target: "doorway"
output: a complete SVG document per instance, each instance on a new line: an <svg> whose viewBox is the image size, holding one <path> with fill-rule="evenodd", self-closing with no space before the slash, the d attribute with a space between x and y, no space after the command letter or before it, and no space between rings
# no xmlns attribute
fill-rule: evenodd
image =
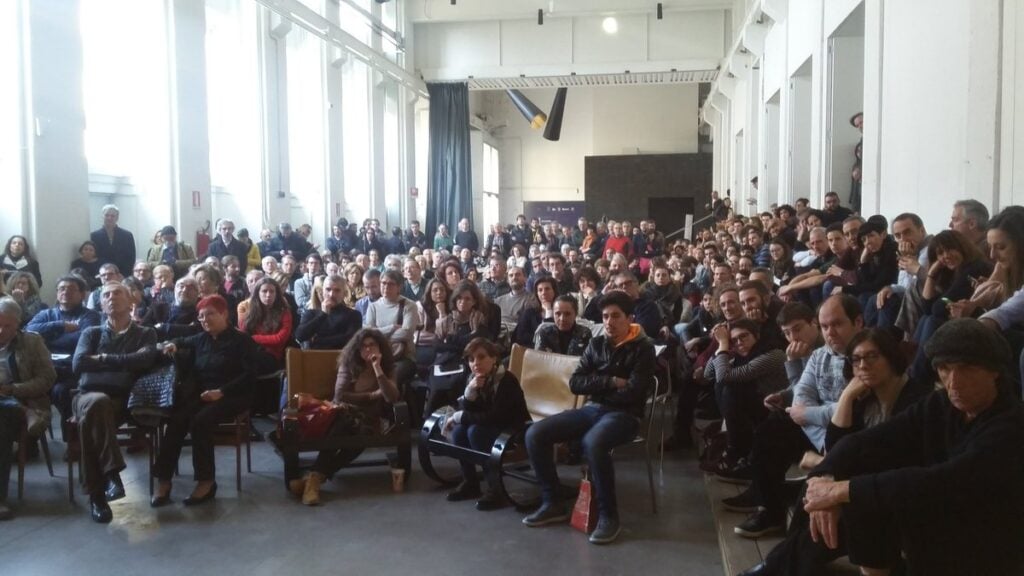
<svg viewBox="0 0 1024 576"><path fill-rule="evenodd" d="M661 232L667 236L684 228L686 215L694 215L694 197L653 197L648 199L648 215L656 220L657 230ZM680 237L681 233L673 237Z"/></svg>

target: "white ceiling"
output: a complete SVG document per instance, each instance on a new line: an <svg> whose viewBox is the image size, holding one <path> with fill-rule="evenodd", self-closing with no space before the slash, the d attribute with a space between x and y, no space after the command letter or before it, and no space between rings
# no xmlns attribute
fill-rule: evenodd
<svg viewBox="0 0 1024 576"><path fill-rule="evenodd" d="M405 10L409 19L415 23L521 19L536 19L538 9L543 9L546 17L590 15L609 15L639 13L655 13L658 0L456 0L456 5L452 5L450 0L406 0ZM663 12L705 10L724 10L733 8L734 0L662 0Z"/></svg>

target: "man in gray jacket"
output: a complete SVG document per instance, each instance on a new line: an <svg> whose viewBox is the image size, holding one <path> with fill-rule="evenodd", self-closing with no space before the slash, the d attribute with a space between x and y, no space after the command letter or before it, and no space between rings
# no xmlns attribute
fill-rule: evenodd
<svg viewBox="0 0 1024 576"><path fill-rule="evenodd" d="M2 297L0 301L0 521L12 518L12 512L7 503L9 475L13 459L12 444L19 439L23 424L28 424L29 438L35 438L44 433L50 418L49 392L57 376L43 339L37 334L19 331L22 309L11 297Z"/></svg>

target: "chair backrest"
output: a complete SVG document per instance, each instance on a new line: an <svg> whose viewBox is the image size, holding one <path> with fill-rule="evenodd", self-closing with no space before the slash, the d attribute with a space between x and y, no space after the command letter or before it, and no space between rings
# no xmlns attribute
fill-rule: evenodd
<svg viewBox="0 0 1024 576"><path fill-rule="evenodd" d="M517 375L523 390L528 410L534 422L544 418L578 406L581 398L573 394L569 386L569 379L579 363L579 357L539 351L514 345L509 368L512 373Z"/></svg>
<svg viewBox="0 0 1024 576"><path fill-rule="evenodd" d="M334 396L334 390L337 374L337 363L340 350L303 350L295 348L287 348L286 363L288 394L288 398L299 393L308 393L322 400L331 400Z"/></svg>

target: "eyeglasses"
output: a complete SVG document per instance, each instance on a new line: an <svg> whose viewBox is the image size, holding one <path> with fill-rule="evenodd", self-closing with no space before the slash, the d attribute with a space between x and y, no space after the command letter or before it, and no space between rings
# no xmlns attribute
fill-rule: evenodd
<svg viewBox="0 0 1024 576"><path fill-rule="evenodd" d="M846 358L852 366L859 366L862 362L870 365L877 361L881 356L878 352L869 352L862 355L852 355Z"/></svg>

